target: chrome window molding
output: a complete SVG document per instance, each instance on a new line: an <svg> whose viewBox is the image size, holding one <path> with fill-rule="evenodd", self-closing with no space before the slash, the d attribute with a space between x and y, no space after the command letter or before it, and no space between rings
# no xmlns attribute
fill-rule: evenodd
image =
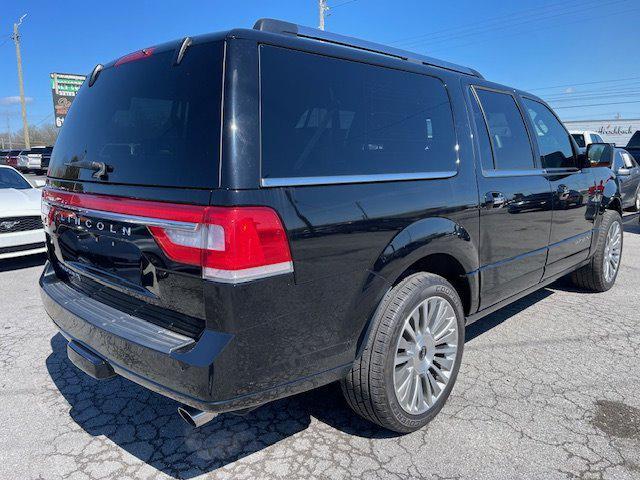
<svg viewBox="0 0 640 480"><path fill-rule="evenodd" d="M261 178L261 187L309 186L320 185L347 184L356 184L400 181L425 180L450 178L457 175L457 171L438 171L434 172L403 173L391 174L350 175L303 177Z"/></svg>
<svg viewBox="0 0 640 480"><path fill-rule="evenodd" d="M492 178L501 177L527 176L543 175L546 173L543 169L530 169L525 170L483 170L482 173L484 177Z"/></svg>

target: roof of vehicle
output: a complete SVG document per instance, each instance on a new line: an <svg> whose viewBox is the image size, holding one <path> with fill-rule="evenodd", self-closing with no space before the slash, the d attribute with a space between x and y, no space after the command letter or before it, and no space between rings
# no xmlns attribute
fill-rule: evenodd
<svg viewBox="0 0 640 480"><path fill-rule="evenodd" d="M585 130L569 130L569 133L572 134L591 134L600 135L598 132Z"/></svg>
<svg viewBox="0 0 640 480"><path fill-rule="evenodd" d="M344 47L385 55L408 61L446 69L472 76L483 78L481 74L474 69L431 57L353 37L327 32L322 30L273 19L265 18L257 20L252 31L265 32L281 35L285 35L332 44Z"/></svg>

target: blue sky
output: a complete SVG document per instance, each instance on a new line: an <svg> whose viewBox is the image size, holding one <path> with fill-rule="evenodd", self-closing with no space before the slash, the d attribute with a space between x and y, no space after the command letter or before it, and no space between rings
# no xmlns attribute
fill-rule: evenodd
<svg viewBox="0 0 640 480"><path fill-rule="evenodd" d="M624 117L640 118L640 7L638 0L521 0L517 2L464 0L457 1L401 0L329 0L330 15L327 19L327 30L405 48L476 68L491 80L528 90L552 101L553 106L608 104L576 108L557 108L563 119L611 118L618 112ZM14 130L19 127L19 108L14 99L18 94L15 48L9 37L13 24L24 12L29 14L21 28L23 62L29 121L35 123L50 122L53 110L49 79L49 72L86 73L97 63L103 63L126 53L174 38L237 27L251 27L259 17L272 17L312 26L317 26L317 0L238 0L234 1L158 0L153 1L111 0L107 2L35 0L11 1L6 0L0 15L0 131L5 130L8 117Z"/></svg>

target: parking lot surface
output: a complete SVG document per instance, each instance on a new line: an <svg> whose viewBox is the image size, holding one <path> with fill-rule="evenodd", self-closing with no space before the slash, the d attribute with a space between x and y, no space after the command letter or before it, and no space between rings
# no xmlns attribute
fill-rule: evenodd
<svg viewBox="0 0 640 480"><path fill-rule="evenodd" d="M439 416L423 430L403 436L388 433L355 416L347 407L336 384L262 407L243 417L225 413L198 431L186 425L176 414L177 403L120 378L98 383L78 370L66 358L66 343L41 307L37 283L44 259L39 257L0 263L0 475L1 479L197 478L299 478L306 477L402 479L409 478L458 479L640 479L640 227L637 216L627 217L622 267L615 288L603 294L589 294L574 290L564 281L533 294L469 327L462 367L452 395Z"/></svg>

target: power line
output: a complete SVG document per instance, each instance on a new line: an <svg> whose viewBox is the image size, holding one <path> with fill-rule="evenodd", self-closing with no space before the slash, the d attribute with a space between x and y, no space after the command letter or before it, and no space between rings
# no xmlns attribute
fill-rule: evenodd
<svg viewBox="0 0 640 480"><path fill-rule="evenodd" d="M634 91L640 87L640 82L632 82L626 85L617 85L604 87L596 89L584 90L572 90L559 93L555 92L547 94L540 94L547 98L568 98L575 95L595 94L616 93L622 93L632 91Z"/></svg>
<svg viewBox="0 0 640 480"><path fill-rule="evenodd" d="M582 23L589 20L600 19L616 15L625 14L638 11L638 8L634 8L624 11L614 12L607 14L599 14L595 16L586 18L578 18L573 21L567 21L559 25L549 25L536 28L538 31L558 26L564 26L577 23ZM446 47L430 51L430 53L454 49L472 46L492 40L513 36L528 34L531 32L527 31L521 30L516 32L487 39L474 41L470 43L455 45L453 46L449 45Z"/></svg>
<svg viewBox="0 0 640 480"><path fill-rule="evenodd" d="M433 33L423 35L423 38L402 42L403 47L411 46L414 47L427 43L432 44L437 44L475 35L483 34L498 30L510 29L537 22L545 21L556 18L568 15L575 15L585 12L585 7L589 4L596 4L600 7L626 2L629 0L609 0L605 2L601 2L598 0L589 0L587 1L573 5L566 9L570 5L566 4L560 6L562 10L554 12L537 9L533 13L507 16L507 18L497 17L496 20L490 21L478 22L469 26L455 29L446 30L442 30L440 34Z"/></svg>
<svg viewBox="0 0 640 480"><path fill-rule="evenodd" d="M331 6L330 8L333 9L344 6L345 5L353 3L359 0L349 0L344 2L343 2L339 4Z"/></svg>
<svg viewBox="0 0 640 480"><path fill-rule="evenodd" d="M572 102L589 100L601 98L611 98L620 97L629 99L630 98L640 95L640 89L632 92L619 93L607 94L596 95L572 96L565 98L556 98L542 97L548 102L553 103Z"/></svg>
<svg viewBox="0 0 640 480"><path fill-rule="evenodd" d="M605 103L591 104L582 104L578 105L564 106L554 107L554 110L572 108L578 108L598 106L619 105L631 104L640 103L640 99L636 101L618 102Z"/></svg>
<svg viewBox="0 0 640 480"><path fill-rule="evenodd" d="M580 83L563 84L543 87L532 88L528 88L527 91L535 91L566 87L572 87L597 84L608 83L619 82L623 81L636 80L640 79L640 76L635 77L619 78L613 79Z"/></svg>
<svg viewBox="0 0 640 480"><path fill-rule="evenodd" d="M472 28L477 25L486 25L493 22L506 20L513 18L515 12L517 16L517 11L509 14L492 17L481 21L468 23L468 24L452 28L447 28L428 33L421 34L407 37L391 42L393 44L403 44L409 42L410 44L412 40L434 36L439 36L440 34ZM560 2L542 7L536 7L525 9L520 11L520 15L525 12L532 11L538 12L548 8L552 8L559 5L564 5L578 2L581 0L571 0L567 2Z"/></svg>

